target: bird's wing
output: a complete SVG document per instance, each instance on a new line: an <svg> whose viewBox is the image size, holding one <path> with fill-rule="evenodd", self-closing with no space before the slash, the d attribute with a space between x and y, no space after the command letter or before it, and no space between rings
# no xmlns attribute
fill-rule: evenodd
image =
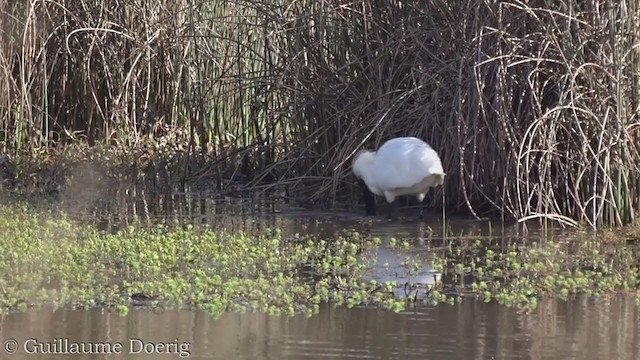
<svg viewBox="0 0 640 360"><path fill-rule="evenodd" d="M413 186L432 174L444 173L439 156L433 149L423 142L412 141L408 140L390 142L383 145L378 151L372 167L372 171L375 175L377 185L383 189L395 189Z"/></svg>

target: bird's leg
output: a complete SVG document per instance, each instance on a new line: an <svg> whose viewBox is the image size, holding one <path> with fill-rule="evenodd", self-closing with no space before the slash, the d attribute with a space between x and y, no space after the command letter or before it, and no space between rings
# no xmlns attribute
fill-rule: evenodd
<svg viewBox="0 0 640 360"><path fill-rule="evenodd" d="M417 197L420 208L419 218L421 222L424 219L423 215L425 206L424 204L424 200L425 194L419 194Z"/></svg>
<svg viewBox="0 0 640 360"><path fill-rule="evenodd" d="M375 197L374 195L367 186L365 182L361 179L359 182L361 186L363 193L363 198L365 205L365 211L367 216L375 216L376 213L375 208Z"/></svg>
<svg viewBox="0 0 640 360"><path fill-rule="evenodd" d="M392 214L393 214L395 206L396 198L396 196L390 193L386 192L384 194L387 202L388 212L388 218L389 220L393 220Z"/></svg>
<svg viewBox="0 0 640 360"><path fill-rule="evenodd" d="M388 219L390 220L394 220L393 214L395 210L396 206L396 202L395 200L389 203L388 204Z"/></svg>

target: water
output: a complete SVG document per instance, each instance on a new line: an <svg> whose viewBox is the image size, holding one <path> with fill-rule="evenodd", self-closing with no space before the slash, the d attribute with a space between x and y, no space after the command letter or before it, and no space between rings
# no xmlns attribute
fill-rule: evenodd
<svg viewBox="0 0 640 360"><path fill-rule="evenodd" d="M80 311L47 309L7 315L0 322L0 334L4 341L15 338L20 348L10 359L128 359L132 358L197 359L634 359L640 358L640 320L637 308L632 302L623 298L615 298L610 301L596 303L584 300L564 302L542 301L538 309L528 315L496 304L467 301L454 306L442 305L421 308L397 314L373 308L343 308L323 307L318 315L308 318L301 316L289 318L250 313L246 314L228 313L215 320L205 312L179 310L156 313L146 310L133 310L126 317L98 310ZM122 344L121 352L105 356L28 354L22 347L30 337L40 343L54 343L64 338L68 342ZM164 343L175 344L171 354L145 354L138 340L130 339L138 339L144 343ZM176 349L186 343L183 358ZM34 340L26 344L34 351ZM9 358L3 351L2 358Z"/></svg>
<svg viewBox="0 0 640 360"><path fill-rule="evenodd" d="M640 359L640 321L638 309L631 297L618 296L607 300L592 301L582 298L565 301L541 299L538 308L529 313L491 303L484 303L468 299L457 305L421 306L398 314L380 309L363 307L350 309L325 306L313 317L275 317L254 313L227 313L216 319L203 311L171 310L160 312L136 308L125 316L94 310L43 309L5 315L0 321L0 337L10 351L16 345L16 352L9 356L6 348L0 349L0 359L131 359L135 358L190 359L577 359ZM413 221L411 211L405 212L409 220L392 222L364 220L357 212L360 208L349 206L333 211L310 211L274 201L239 200L211 197L205 194L157 194L129 190L117 196L93 196L88 200L80 195L65 201L65 206L77 219L97 222L103 230L112 231L129 222L132 217L152 222L208 224L213 227L252 232L278 226L285 233L311 233L328 236L350 229L381 238L385 244L393 238L409 240L413 246L407 252L424 260L423 274L426 283L434 276L428 264L433 252L445 246L449 240L478 239L494 241L536 240L550 234L562 234L562 229L543 230L533 227L525 232L521 226L505 226L467 219L448 219L445 232L438 215L425 222ZM404 276L394 264L403 256L384 247L377 254L381 262L391 262L390 271L375 265L370 274L373 278L403 280ZM74 342L88 346L97 343L110 347L111 354L89 355L60 355ZM165 343L164 347L145 354L142 343L149 345ZM27 353L50 349L58 354L41 354Z"/></svg>

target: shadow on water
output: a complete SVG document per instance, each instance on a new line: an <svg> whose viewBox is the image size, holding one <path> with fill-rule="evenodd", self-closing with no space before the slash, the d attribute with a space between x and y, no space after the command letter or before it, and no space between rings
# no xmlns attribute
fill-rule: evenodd
<svg viewBox="0 0 640 360"><path fill-rule="evenodd" d="M20 347L11 359L57 358L61 355L39 356L25 353L24 342L31 337L43 342L65 339L71 342L92 342L123 343L122 353L105 356L69 355L64 358L130 358L130 338L137 338L147 342L191 343L188 357L196 359L295 359L306 358L443 359L492 359L556 358L567 359L640 359L640 321L638 309L630 298L615 297L608 300L595 302L580 298L567 301L541 299L538 307L529 314L491 302L466 301L455 305L422 306L399 314L375 308L322 307L320 313L310 318L299 316L290 318L251 313L227 313L216 319L201 311L167 311L159 313L142 309L134 310L125 316L93 310L83 311L43 309L5 315L0 322L0 338L16 339ZM89 188L62 193L63 208L72 218L94 224L106 231L114 231L135 221L171 224L206 224L214 228L252 233L275 227L287 234L303 233L329 237L343 231L355 231L378 238L387 245L394 239L410 242L411 246L399 252L383 245L374 256L376 260L367 276L381 280L407 281L407 275L398 270L404 254L418 255L423 267L413 277L429 285L436 275L430 268L430 258L434 251L447 245L447 240L536 241L551 235L563 234L562 229L546 229L531 227L525 232L521 226L506 226L466 219L448 218L444 227L440 215L435 215L423 223L412 219L410 213L405 220L391 222L381 219L370 220L361 216L361 205L347 205L332 211L313 211L287 203L277 196L233 198L193 191L162 193L137 187ZM169 358L182 358L174 352Z"/></svg>

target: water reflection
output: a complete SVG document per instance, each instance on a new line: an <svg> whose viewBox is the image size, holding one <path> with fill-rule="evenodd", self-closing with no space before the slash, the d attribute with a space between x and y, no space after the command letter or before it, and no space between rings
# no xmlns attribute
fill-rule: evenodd
<svg viewBox="0 0 640 360"><path fill-rule="evenodd" d="M363 277L363 281L375 280L379 282L392 282L396 284L393 290L395 297L402 298L422 299L431 290L431 286L441 281L442 273L436 271L431 267L433 250L429 247L425 247L425 238L417 238L406 248L401 245L391 246L391 239L396 237L386 236L382 240L382 246L361 254L359 261L367 266L367 270Z"/></svg>
<svg viewBox="0 0 640 360"><path fill-rule="evenodd" d="M523 313L496 304L467 301L455 306L443 305L422 308L397 314L383 310L367 308L354 309L323 307L318 315L308 319L302 316L290 318L272 317L261 314L225 314L216 320L204 312L180 310L156 313L146 310L137 310L124 317L98 310L82 311L44 309L6 315L0 322L0 336L4 339L15 338L21 346L29 337L48 343L59 338L77 342L122 342L123 353L106 356L64 355L65 359L181 358L176 354L161 356L156 355L126 354L130 338L140 339L146 342L189 343L190 359L287 359L314 358L429 359L531 359L553 358L564 359L636 359L640 357L639 346L640 322L638 309L630 299L620 297L595 303L585 299L563 302L552 300L541 301L540 307L531 314ZM20 349L11 359L53 359L61 356L27 354Z"/></svg>
<svg viewBox="0 0 640 360"><path fill-rule="evenodd" d="M304 207L285 201L277 192L251 196L233 197L205 191L160 192L141 186L108 186L97 188L93 186L73 186L62 192L61 197L63 205L62 209L76 219L97 224L105 231L114 231L130 223L139 221L151 223L207 225L232 231L258 232L267 227L278 227L286 233L311 233L327 236L346 229L354 229L374 236L434 240L447 238L472 239L491 237L503 239L535 239L565 232L559 226L543 229L536 224L529 228L517 225L447 216L443 225L442 214L438 212L431 212L423 223L413 217L414 209L406 209L398 214L408 216L405 220L388 222L383 216L374 219L362 217L361 205L353 204L337 205L331 210Z"/></svg>

